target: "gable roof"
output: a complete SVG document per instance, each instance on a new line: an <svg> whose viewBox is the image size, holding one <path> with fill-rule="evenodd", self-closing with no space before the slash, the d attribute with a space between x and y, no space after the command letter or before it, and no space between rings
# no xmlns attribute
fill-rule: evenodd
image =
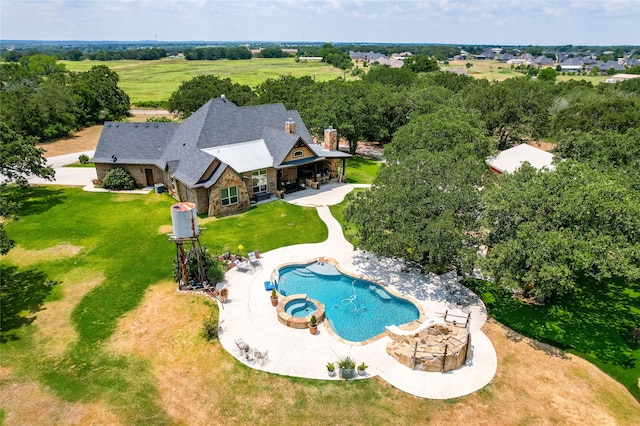
<svg viewBox="0 0 640 426"><path fill-rule="evenodd" d="M522 144L503 151L496 155L487 158L486 163L494 170L500 173L512 173L518 169L526 161L538 170L545 168L552 170L554 167L552 163L554 155L550 153L526 144Z"/></svg>

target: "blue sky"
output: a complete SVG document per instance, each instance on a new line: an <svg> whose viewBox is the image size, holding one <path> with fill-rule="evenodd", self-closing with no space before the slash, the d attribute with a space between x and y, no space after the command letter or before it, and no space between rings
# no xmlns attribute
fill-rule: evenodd
<svg viewBox="0 0 640 426"><path fill-rule="evenodd" d="M0 39L65 40L148 40L173 41L202 40L236 41L241 40L284 41L430 43L517 45L603 45L640 44L640 0L423 0L369 1L348 0L258 0L252 1L180 0L0 0Z"/></svg>

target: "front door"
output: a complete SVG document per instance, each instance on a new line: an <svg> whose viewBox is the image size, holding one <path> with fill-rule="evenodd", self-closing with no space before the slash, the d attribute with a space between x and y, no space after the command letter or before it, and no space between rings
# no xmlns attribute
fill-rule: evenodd
<svg viewBox="0 0 640 426"><path fill-rule="evenodd" d="M149 186L153 186L155 182L154 183L153 173L152 169L147 169L149 168L145 169L146 181L146 185Z"/></svg>

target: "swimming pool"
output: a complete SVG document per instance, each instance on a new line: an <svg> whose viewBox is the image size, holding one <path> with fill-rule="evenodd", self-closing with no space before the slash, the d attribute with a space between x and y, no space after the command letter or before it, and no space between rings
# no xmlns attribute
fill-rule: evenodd
<svg viewBox="0 0 640 426"><path fill-rule="evenodd" d="M362 342L385 332L385 326L402 324L417 320L421 315L415 304L406 299L395 296L376 283L343 274L334 266L327 263L315 262L303 265L290 265L279 268L278 292L284 296L295 294L305 294L309 297L317 300L325 305L326 316L331 327L337 335L346 340L354 342Z"/></svg>

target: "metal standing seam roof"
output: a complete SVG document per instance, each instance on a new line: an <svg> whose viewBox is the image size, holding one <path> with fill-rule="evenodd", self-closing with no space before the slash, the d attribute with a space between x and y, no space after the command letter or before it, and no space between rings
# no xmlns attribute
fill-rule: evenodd
<svg viewBox="0 0 640 426"><path fill-rule="evenodd" d="M259 140L209 148L201 150L227 164L238 173L242 173L250 171L272 167L273 163L273 158L263 139Z"/></svg>
<svg viewBox="0 0 640 426"><path fill-rule="evenodd" d="M550 153L526 144L522 144L503 151L497 155L488 157L485 162L492 168L503 173L512 173L518 169L524 162L528 162L534 167L539 170L546 168L550 170L555 169L552 163L554 155Z"/></svg>

